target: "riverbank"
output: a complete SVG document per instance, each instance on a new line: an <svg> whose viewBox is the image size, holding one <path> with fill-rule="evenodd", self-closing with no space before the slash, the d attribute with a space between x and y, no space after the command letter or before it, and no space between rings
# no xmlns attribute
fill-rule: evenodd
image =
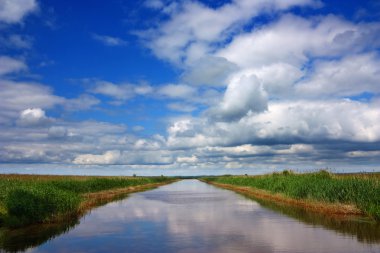
<svg viewBox="0 0 380 253"><path fill-rule="evenodd" d="M276 173L268 175L254 176L224 176L203 178L202 181L212 184L216 186L231 190L256 198L299 207L312 211L332 215L361 215L368 216L375 220L380 221L380 182L378 174L367 174L339 175L330 173L323 171L312 173L298 174L288 171L281 173Z"/></svg>
<svg viewBox="0 0 380 253"><path fill-rule="evenodd" d="M107 177L53 176L17 175L0 175L0 226L11 227L19 227L37 223L49 223L71 218L82 215L90 209L94 207L130 193L149 189L175 181L177 179L164 177Z"/></svg>

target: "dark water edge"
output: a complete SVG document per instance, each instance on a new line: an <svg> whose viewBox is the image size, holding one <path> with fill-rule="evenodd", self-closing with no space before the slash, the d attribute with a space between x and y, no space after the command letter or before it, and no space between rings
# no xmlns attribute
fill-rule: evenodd
<svg viewBox="0 0 380 253"><path fill-rule="evenodd" d="M48 224L41 224L29 226L25 228L11 229L4 228L0 228L0 250L7 252L15 252L24 251L30 248L36 247L54 238L66 233L72 229L80 223L78 218L72 220L58 223Z"/></svg>
<svg viewBox="0 0 380 253"><path fill-rule="evenodd" d="M241 194L248 199L256 201L263 207L295 219L309 225L322 227L329 230L334 231L339 234L355 237L360 242L371 244L380 244L380 222L377 222L369 218L357 216L334 216L311 212L299 207L293 207L285 204L277 203L268 200L268 201Z"/></svg>
<svg viewBox="0 0 380 253"><path fill-rule="evenodd" d="M99 226L106 224L118 226L131 227L144 226L144 233L164 233L169 218L180 224L182 229L188 229L192 234L187 238L180 237L180 241L173 235L168 238L176 244L186 243L196 237L198 245L191 252L210 252L202 247L202 243L207 244L214 240L217 246L223 245L223 241L240 241L246 235L246 231L240 231L237 224L233 224L222 237L213 230L202 237L200 242L197 234L201 228L224 226L220 221L225 220L225 227L235 222L245 224L240 230L257 229L257 225L261 224L258 220L276 220L272 225L287 226L297 224L303 224L300 229L297 225L298 232L302 235L304 229L306 234L308 228L334 232L338 236L350 237L361 245L367 245L371 246L371 251L359 251L363 252L380 252L380 224L369 220L356 217L334 217L308 212L303 209L276 204L272 202L254 199L193 180L184 180L149 191L131 194L111 203L100 203L101 207L93 209L83 217L78 217L69 221L53 224L36 225L20 229L10 229L0 228L0 252L16 252L34 249L38 252L54 252L51 244L49 250L38 250L39 246L58 240L82 226L96 226L98 217L104 217L104 221L99 221ZM210 217L201 224L193 225L193 215L196 213ZM111 214L122 207L127 217L114 217L108 218L106 214ZM254 252L253 251L229 248L226 252ZM137 250L133 248L130 252L160 252L146 249ZM269 245L262 245L261 252L276 252L265 247ZM179 250L166 246L167 251L161 252L179 252ZM235 214L239 214L238 208L243 208L244 213L240 216ZM251 248L249 238L246 238L247 249ZM103 235L99 232L99 236L91 240L101 240ZM250 213L251 205L259 211ZM295 249L285 249L280 252L291 252ZM137 238L144 238L144 235L132 235ZM114 237L125 236L122 234L115 234ZM136 239L136 245L143 242ZM148 213L156 208L155 213ZM61 250L68 253L67 248ZM142 210L147 213L141 215ZM100 250L91 252L105 252ZM114 251L110 247L109 252ZM83 248L87 247L84 242ZM112 235L106 234L108 238ZM331 252L335 252L333 248Z"/></svg>
<svg viewBox="0 0 380 253"><path fill-rule="evenodd" d="M91 209L81 214L76 215L72 215L69 219L67 218L51 223L30 225L25 227L17 228L12 228L0 227L0 252L22 252L30 248L33 248L43 244L55 238L68 232L74 228L79 225L82 217L91 214ZM105 200L99 199L93 209L103 206L111 202L115 201L119 201L127 198L131 193L124 193L115 196L112 200ZM150 190L149 188L145 190Z"/></svg>

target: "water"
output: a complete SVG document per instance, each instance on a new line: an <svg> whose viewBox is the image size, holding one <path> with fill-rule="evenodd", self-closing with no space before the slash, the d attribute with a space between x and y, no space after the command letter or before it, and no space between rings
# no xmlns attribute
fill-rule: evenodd
<svg viewBox="0 0 380 253"><path fill-rule="evenodd" d="M170 252L186 253L191 252L256 252L261 253L278 252L285 253L332 252L337 253L380 252L380 225L363 222L330 219L294 209L288 209L278 206L271 206L267 203L259 203L232 192L214 187L196 180L184 180L149 191L131 194L129 198L111 203L95 209L76 223L40 228L31 228L27 231L20 231L0 236L0 248L8 250L26 250L26 252Z"/></svg>

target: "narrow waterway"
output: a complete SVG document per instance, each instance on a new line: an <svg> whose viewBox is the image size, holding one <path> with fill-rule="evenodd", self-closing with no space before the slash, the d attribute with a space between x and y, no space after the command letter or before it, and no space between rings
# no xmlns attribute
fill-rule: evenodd
<svg viewBox="0 0 380 253"><path fill-rule="evenodd" d="M380 238L376 230L379 226L369 227L365 224L361 227L359 222L349 226L354 232L347 231L343 228L339 230L339 225L348 226L345 222L334 224L338 227L330 227L322 222L315 223L286 215L281 210L277 211L230 191L220 189L196 180L184 180L149 191L136 193L125 199L113 202L93 210L79 221L78 225L72 225L68 231L33 248L26 249L27 252L174 252L216 252L254 252L263 253L276 252L287 253L330 252L339 253L380 252ZM363 235L355 234L355 230L364 230Z"/></svg>

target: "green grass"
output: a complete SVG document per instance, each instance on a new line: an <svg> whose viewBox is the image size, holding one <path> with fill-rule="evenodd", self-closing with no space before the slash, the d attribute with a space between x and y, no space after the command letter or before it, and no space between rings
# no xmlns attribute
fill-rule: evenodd
<svg viewBox="0 0 380 253"><path fill-rule="evenodd" d="M380 220L380 178L376 175L372 177L370 174L360 175L339 176L325 171L321 171L313 173L297 174L287 171L261 176L226 176L205 178L204 180L220 183L241 186L246 186L260 189L267 190L273 193L281 193L289 197L297 199L305 199L321 201L333 203L339 203L354 204L365 213L376 220Z"/></svg>
<svg viewBox="0 0 380 253"><path fill-rule="evenodd" d="M17 227L40 222L47 222L59 216L69 216L74 214L78 211L80 204L83 199L82 194L120 188L163 182L171 179L164 177L131 177L127 178L119 177L70 177L28 176L2 175L0 178L0 225L11 227Z"/></svg>

